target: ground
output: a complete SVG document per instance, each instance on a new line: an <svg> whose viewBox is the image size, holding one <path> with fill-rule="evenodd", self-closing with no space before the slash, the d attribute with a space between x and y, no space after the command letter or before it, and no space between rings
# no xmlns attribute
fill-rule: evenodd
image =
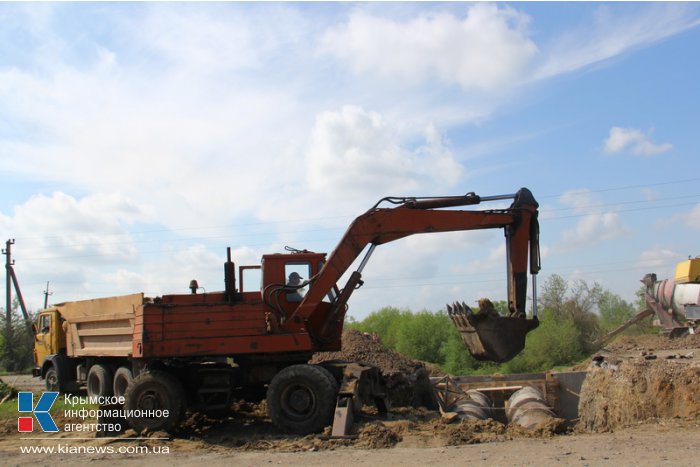
<svg viewBox="0 0 700 467"><path fill-rule="evenodd" d="M592 361L580 365L590 371L581 391L581 420L577 425L563 432L547 426L533 431L492 421L448 422L436 412L420 408L394 408L385 418L368 409L355 426L355 438L344 440L328 440L328 433L303 437L281 435L267 419L264 406L240 402L230 417L216 420L195 414L174 434L152 433L141 439L131 430L117 439L95 439L88 433L87 439L77 440L81 433L60 433L41 441L37 432L26 439L17 431L14 417L0 423L0 453L3 465L53 465L57 463L86 464L148 463L154 467L176 465L366 465L426 465L437 463L448 465L656 465L698 465L700 449L700 335L671 341L659 336L623 337L607 347ZM42 389L30 376L9 376L2 379L19 389ZM22 449L42 447L83 450L79 453L23 453ZM59 425L72 421L59 418Z"/></svg>

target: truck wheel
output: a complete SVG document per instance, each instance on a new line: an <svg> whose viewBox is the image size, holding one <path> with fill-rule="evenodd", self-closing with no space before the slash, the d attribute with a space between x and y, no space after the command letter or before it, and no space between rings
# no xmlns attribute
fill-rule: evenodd
<svg viewBox="0 0 700 467"><path fill-rule="evenodd" d="M332 423L338 390L338 384L330 373L325 369L319 366L302 364L290 366L282 370L272 379L267 392L268 413L274 424L285 432L304 435L319 432L325 427Z"/></svg>
<svg viewBox="0 0 700 467"><path fill-rule="evenodd" d="M54 366L52 366L46 371L45 378L45 382L47 391L59 391L59 384L57 372Z"/></svg>
<svg viewBox="0 0 700 467"><path fill-rule="evenodd" d="M108 367L101 364L96 364L91 366L87 378L87 392L89 397L107 397L112 395L112 374Z"/></svg>
<svg viewBox="0 0 700 467"><path fill-rule="evenodd" d="M145 429L152 431L170 431L178 425L184 413L186 402L184 389L179 380L172 375L163 371L151 371L139 374L127 389L125 395L125 411L130 412L136 412L135 416L128 416L127 419L132 428L137 432L141 432Z"/></svg>
<svg viewBox="0 0 700 467"><path fill-rule="evenodd" d="M123 366L118 368L114 375L113 390L113 395L119 397L124 396L129 385L132 383L133 379L132 373L130 369Z"/></svg>

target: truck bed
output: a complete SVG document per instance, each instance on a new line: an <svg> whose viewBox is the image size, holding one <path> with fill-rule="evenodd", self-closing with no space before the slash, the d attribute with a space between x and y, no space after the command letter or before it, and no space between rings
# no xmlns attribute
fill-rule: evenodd
<svg viewBox="0 0 700 467"><path fill-rule="evenodd" d="M86 356L104 356L125 357L130 356L132 352L135 309L143 304L143 293L65 303L55 305L64 320L63 326L66 333L67 349L67 355L75 357Z"/></svg>

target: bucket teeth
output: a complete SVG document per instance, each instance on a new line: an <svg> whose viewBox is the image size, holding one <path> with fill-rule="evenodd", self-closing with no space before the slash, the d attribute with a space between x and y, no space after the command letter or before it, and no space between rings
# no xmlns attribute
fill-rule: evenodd
<svg viewBox="0 0 700 467"><path fill-rule="evenodd" d="M447 304L446 306L448 315L451 319L458 329L463 330L471 328L469 321L474 314L468 305L464 302L455 302L451 305Z"/></svg>

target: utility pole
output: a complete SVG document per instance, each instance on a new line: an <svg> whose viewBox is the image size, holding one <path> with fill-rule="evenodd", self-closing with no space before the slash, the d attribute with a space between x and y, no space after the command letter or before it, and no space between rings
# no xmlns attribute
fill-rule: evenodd
<svg viewBox="0 0 700 467"><path fill-rule="evenodd" d="M11 280L11 270L13 263L11 256L11 245L14 244L14 239L8 239L6 243L6 249L2 249L2 254L6 255L6 308L5 337L5 352L6 365L10 365L14 360L14 355L12 343L13 341L12 315Z"/></svg>
<svg viewBox="0 0 700 467"><path fill-rule="evenodd" d="M52 295L52 291L50 294L49 289L49 281L47 281L46 289L44 292L45 297L44 304L44 309L48 308L48 299L49 295Z"/></svg>
<svg viewBox="0 0 700 467"><path fill-rule="evenodd" d="M2 254L6 255L6 315L8 327L8 337L12 337L11 321L12 315L12 310L11 289L13 284L17 295L20 307L24 317L25 323L30 334L33 334L32 324L30 320L16 275L13 267L15 263L11 256L11 246L15 243L15 239L8 239L6 243L6 249L2 250Z"/></svg>

